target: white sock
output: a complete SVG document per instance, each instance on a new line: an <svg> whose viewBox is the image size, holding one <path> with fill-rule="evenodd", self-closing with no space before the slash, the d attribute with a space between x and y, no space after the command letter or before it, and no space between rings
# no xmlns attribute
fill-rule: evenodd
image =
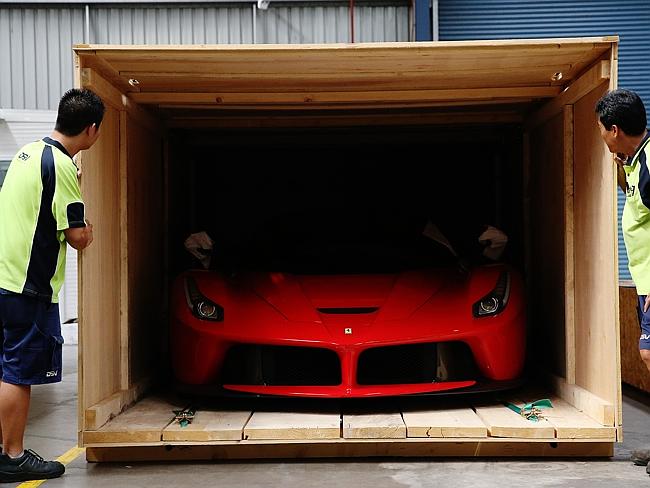
<svg viewBox="0 0 650 488"><path fill-rule="evenodd" d="M21 451L21 453L19 455L15 456L9 455L11 454L5 453L12 459L17 459L23 456L24 452L25 451Z"/></svg>

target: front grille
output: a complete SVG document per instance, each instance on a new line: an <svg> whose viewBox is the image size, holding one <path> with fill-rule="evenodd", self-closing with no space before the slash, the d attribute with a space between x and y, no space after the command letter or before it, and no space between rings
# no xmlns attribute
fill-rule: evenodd
<svg viewBox="0 0 650 488"><path fill-rule="evenodd" d="M342 381L341 367L338 355L333 351L327 349L317 348L285 346L250 345L235 345L229 349L223 366L221 384L285 386L331 386L340 385Z"/></svg>
<svg viewBox="0 0 650 488"><path fill-rule="evenodd" d="M357 375L357 382L361 385L406 384L429 383L447 381L460 381L477 378L477 372L473 356L468 346L460 342L444 342L442 343L429 343L379 347L366 350L359 356Z"/></svg>
<svg viewBox="0 0 650 488"><path fill-rule="evenodd" d="M436 344L414 344L408 345L381 347L366 350L360 355L358 365L357 382L362 385L417 383L431 383L436 381Z"/></svg>

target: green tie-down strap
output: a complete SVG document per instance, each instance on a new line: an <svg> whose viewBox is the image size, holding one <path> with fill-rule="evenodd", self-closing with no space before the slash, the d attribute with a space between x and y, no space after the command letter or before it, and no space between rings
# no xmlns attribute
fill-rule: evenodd
<svg viewBox="0 0 650 488"><path fill-rule="evenodd" d="M505 405L514 412L531 421L536 422L543 418L541 409L546 408L553 408L551 401L548 399L543 399L528 403L521 407L509 402L504 402Z"/></svg>
<svg viewBox="0 0 650 488"><path fill-rule="evenodd" d="M194 418L196 409L191 407L181 410L176 410L172 412L175 414L175 421L177 421L181 427L185 427L190 424L191 424Z"/></svg>

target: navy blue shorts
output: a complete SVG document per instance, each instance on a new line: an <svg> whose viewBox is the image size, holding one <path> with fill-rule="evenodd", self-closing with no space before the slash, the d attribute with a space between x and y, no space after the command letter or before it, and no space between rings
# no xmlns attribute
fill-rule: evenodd
<svg viewBox="0 0 650 488"><path fill-rule="evenodd" d="M639 350L650 350L650 308L647 312L643 312L643 308L645 304L646 296L644 295L640 295L637 309L640 328L641 328L641 333L639 343Z"/></svg>
<svg viewBox="0 0 650 488"><path fill-rule="evenodd" d="M3 382L19 385L33 385L61 382L62 366L62 339L58 304L53 304L31 297L13 293L0 289L0 334L0 376Z"/></svg>

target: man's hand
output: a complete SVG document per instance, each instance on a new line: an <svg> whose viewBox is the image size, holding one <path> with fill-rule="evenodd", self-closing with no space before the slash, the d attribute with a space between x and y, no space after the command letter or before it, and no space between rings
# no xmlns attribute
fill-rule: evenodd
<svg viewBox="0 0 650 488"><path fill-rule="evenodd" d="M644 314L646 312L647 312L650 307L650 295L649 293L646 297L645 303L643 309Z"/></svg>
<svg viewBox="0 0 650 488"><path fill-rule="evenodd" d="M66 240L74 249L80 251L88 247L93 240L93 225L86 219L86 226L84 227L66 229L64 232Z"/></svg>

